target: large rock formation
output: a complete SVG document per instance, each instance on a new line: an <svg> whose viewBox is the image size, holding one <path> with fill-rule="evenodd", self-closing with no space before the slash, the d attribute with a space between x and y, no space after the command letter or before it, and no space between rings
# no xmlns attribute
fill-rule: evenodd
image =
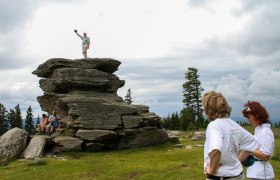
<svg viewBox="0 0 280 180"><path fill-rule="evenodd" d="M38 100L43 111L51 112L55 109L62 119L67 125L68 129L71 129L72 135L84 141L82 145L84 149L116 149L121 148L146 146L161 143L166 141L168 137L165 131L160 128L160 117L154 113L149 112L149 107L144 105L131 105L126 103L122 98L117 95L117 90L125 84L125 80L121 80L113 73L118 70L118 66L122 63L113 59L87 59L74 60L55 58L57 59L51 59L40 65L33 73L39 77L43 77L40 81L40 86L44 92L44 96L39 96Z"/></svg>
<svg viewBox="0 0 280 180"><path fill-rule="evenodd" d="M28 134L25 130L17 128L14 128L8 131L0 137L0 162L2 163L5 161L11 160L12 159L17 158L24 149L25 148L28 136Z"/></svg>

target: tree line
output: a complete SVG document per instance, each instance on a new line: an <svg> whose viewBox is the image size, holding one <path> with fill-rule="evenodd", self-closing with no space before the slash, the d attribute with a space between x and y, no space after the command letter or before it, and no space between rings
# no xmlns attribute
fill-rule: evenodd
<svg viewBox="0 0 280 180"><path fill-rule="evenodd" d="M21 111L19 104L13 109L11 109L8 111L5 106L1 103L0 104L0 135L4 134L8 130L16 127L24 129L30 134L34 134L36 130L36 128L33 121L33 114L31 106L29 106L26 113L26 117L24 125L23 126L23 121ZM39 124L40 118L39 120L39 115L36 123Z"/></svg>

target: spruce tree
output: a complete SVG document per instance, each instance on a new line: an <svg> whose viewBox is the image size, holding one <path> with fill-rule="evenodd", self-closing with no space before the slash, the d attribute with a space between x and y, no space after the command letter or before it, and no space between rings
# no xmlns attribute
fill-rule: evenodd
<svg viewBox="0 0 280 180"><path fill-rule="evenodd" d="M15 114L15 120L14 118L15 122L13 123L15 123L15 127L22 128L23 128L22 125L22 117L20 108L19 103L15 108L15 112L14 110Z"/></svg>
<svg viewBox="0 0 280 180"><path fill-rule="evenodd" d="M181 110L180 119L180 129L185 131L188 130L189 124L192 120L192 115L190 111L186 109L182 109L184 110Z"/></svg>
<svg viewBox="0 0 280 180"><path fill-rule="evenodd" d="M131 95L132 93L130 88L129 88L126 95L124 101L125 99L125 103L126 101L129 105L130 104L133 102L132 99Z"/></svg>
<svg viewBox="0 0 280 180"><path fill-rule="evenodd" d="M178 112L175 112L174 115L175 121L176 123L175 130L180 130L180 120Z"/></svg>
<svg viewBox="0 0 280 180"><path fill-rule="evenodd" d="M3 104L0 103L0 136L5 133L8 129L9 127L8 116L8 112Z"/></svg>
<svg viewBox="0 0 280 180"><path fill-rule="evenodd" d="M10 126L11 129L15 127L18 127L16 126L15 115L15 111L11 109L10 108L8 115L8 119Z"/></svg>
<svg viewBox="0 0 280 180"><path fill-rule="evenodd" d="M162 117L164 118L162 119L164 128L168 130L170 129L170 115L169 113L166 117Z"/></svg>
<svg viewBox="0 0 280 180"><path fill-rule="evenodd" d="M192 120L188 123L193 126L191 127L194 128L202 128L203 124L203 117L202 110L201 93L203 90L202 86L201 88L201 83L199 80L198 70L195 68L191 67L190 66L185 74L185 77L186 81L183 85L183 94L184 98L183 101L184 105L184 109L188 110L189 115L190 115Z"/></svg>
<svg viewBox="0 0 280 180"><path fill-rule="evenodd" d="M180 123L179 116L177 112L173 112L171 115L170 120L170 130L179 130L180 128Z"/></svg>
<svg viewBox="0 0 280 180"><path fill-rule="evenodd" d="M33 119L33 115L31 106L29 106L28 110L27 108L26 116L25 127L24 127L26 131L30 134L34 134L35 133L35 129Z"/></svg>

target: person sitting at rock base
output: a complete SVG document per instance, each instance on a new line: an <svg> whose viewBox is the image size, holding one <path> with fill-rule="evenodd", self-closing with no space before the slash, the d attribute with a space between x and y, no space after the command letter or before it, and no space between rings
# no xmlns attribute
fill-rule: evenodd
<svg viewBox="0 0 280 180"><path fill-rule="evenodd" d="M48 118L46 114L42 114L42 119L40 124L38 124L38 126L40 133L44 133L46 131L47 127L48 126L50 122L49 123Z"/></svg>
<svg viewBox="0 0 280 180"><path fill-rule="evenodd" d="M56 111L53 111L52 115L50 116L48 121L51 123L47 126L47 132L48 134L52 133L54 129L58 129L60 126L61 125L60 118L57 114Z"/></svg>

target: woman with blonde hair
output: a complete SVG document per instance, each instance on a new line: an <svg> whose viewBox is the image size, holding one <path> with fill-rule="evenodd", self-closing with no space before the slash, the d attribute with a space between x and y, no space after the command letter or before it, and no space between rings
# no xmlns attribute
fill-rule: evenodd
<svg viewBox="0 0 280 180"><path fill-rule="evenodd" d="M231 112L231 108L222 94L214 91L210 91L204 95L202 100L204 111L208 119L211 121L208 126L206 130L206 139L204 149L204 168L207 179L216 179L241 180L245 179L241 163L238 159L238 155L240 150L252 151L258 148L257 143L252 134L244 129L238 124L229 118Z"/></svg>
<svg viewBox="0 0 280 180"><path fill-rule="evenodd" d="M240 155L239 158L242 163L247 157L249 162L246 166L250 166L247 168L247 177L253 180L260 180L264 179L271 180L274 178L274 173L273 168L268 161L273 155L274 147L274 137L273 133L271 129L271 125L268 123L269 115L266 110L259 102L253 101L249 101L244 105L245 109L242 112L252 126L255 127L255 137L261 148L255 150L251 152L247 152L243 151Z"/></svg>

